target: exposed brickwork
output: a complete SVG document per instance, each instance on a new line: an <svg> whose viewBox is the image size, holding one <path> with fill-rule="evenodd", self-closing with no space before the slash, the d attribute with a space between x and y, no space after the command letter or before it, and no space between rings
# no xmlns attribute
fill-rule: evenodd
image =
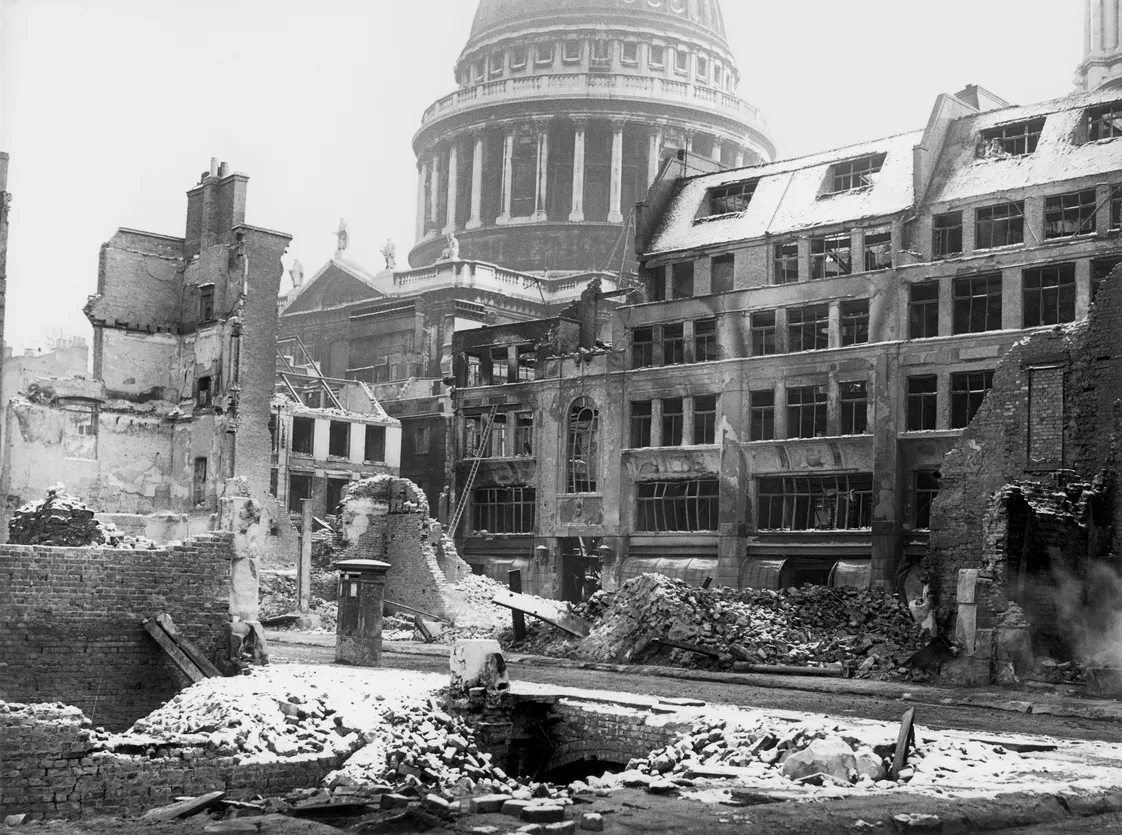
<svg viewBox="0 0 1122 835"><path fill-rule="evenodd" d="M272 762L245 763L241 757L221 756L204 746L158 750L151 758L145 750L134 753L110 752L90 736L90 721L78 709L60 704L0 704L0 816L27 812L30 818L75 818L95 815L136 815L146 810L173 802L176 797L223 790L233 799L258 795L277 796L296 788L314 785L346 759L346 754L292 757Z"/></svg>
<svg viewBox="0 0 1122 835"><path fill-rule="evenodd" d="M0 661L7 666L0 681L0 698L18 701L61 700L86 712L96 724L112 729L123 728L160 705L178 690L177 672L139 622L165 611L187 637L216 662L227 655L232 533L212 533L188 540L182 545L147 551L0 545Z"/></svg>
<svg viewBox="0 0 1122 835"><path fill-rule="evenodd" d="M549 769L557 768L582 759L592 759L625 764L632 758L646 757L651 752L673 743L677 733L688 729L688 723L680 721L668 721L647 711L562 699L550 713L562 719L554 727L554 747L549 760Z"/></svg>
<svg viewBox="0 0 1122 835"><path fill-rule="evenodd" d="M1028 452L1029 466L1035 468L1056 469L1063 466L1064 439L1063 434L1064 408L1063 392L1064 380L1064 368L1059 366L1029 369L1029 397L1030 409L1028 427Z"/></svg>

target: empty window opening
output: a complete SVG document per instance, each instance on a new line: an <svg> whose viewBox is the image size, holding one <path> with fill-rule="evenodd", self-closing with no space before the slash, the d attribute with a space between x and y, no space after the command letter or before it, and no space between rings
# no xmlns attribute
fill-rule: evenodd
<svg viewBox="0 0 1122 835"><path fill-rule="evenodd" d="M1091 262L1091 292L1090 299L1093 303L1102 287L1104 282L1116 266L1122 263L1122 257L1108 257L1106 258L1096 259Z"/></svg>
<svg viewBox="0 0 1122 835"><path fill-rule="evenodd" d="M293 513L301 513L303 508L302 500L311 498L312 492L312 476L304 474L290 474L289 481L288 506L288 510Z"/></svg>
<svg viewBox="0 0 1122 835"><path fill-rule="evenodd" d="M872 504L872 474L853 474L855 475L759 478L757 527L761 530L854 530L871 528Z"/></svg>
<svg viewBox="0 0 1122 835"><path fill-rule="evenodd" d="M537 355L536 350L532 347L520 348L518 352L517 363L518 381L533 381L536 377L536 365Z"/></svg>
<svg viewBox="0 0 1122 835"><path fill-rule="evenodd" d="M758 180L747 180L710 188L709 193L709 216L720 216L744 212L748 208L758 184Z"/></svg>
<svg viewBox="0 0 1122 835"><path fill-rule="evenodd" d="M919 375L907 377L907 408L906 425L908 431L928 431L937 429L937 375Z"/></svg>
<svg viewBox="0 0 1122 835"><path fill-rule="evenodd" d="M825 385L791 387L787 389L787 438L811 438L825 436L827 429L827 394Z"/></svg>
<svg viewBox="0 0 1122 835"><path fill-rule="evenodd" d="M776 334L776 317L775 310L751 314L751 348L753 356L771 355L777 353Z"/></svg>
<svg viewBox="0 0 1122 835"><path fill-rule="evenodd" d="M1110 215L1110 229L1115 230L1122 228L1122 185L1114 185L1111 190Z"/></svg>
<svg viewBox="0 0 1122 835"><path fill-rule="evenodd" d="M750 437L751 441L771 440L775 439L775 395L774 390L769 389L750 392Z"/></svg>
<svg viewBox="0 0 1122 835"><path fill-rule="evenodd" d="M1062 324L1074 321L1076 287L1074 262L1027 269L1023 273L1023 327L1029 327Z"/></svg>
<svg viewBox="0 0 1122 835"><path fill-rule="evenodd" d="M694 325L694 362L707 362L717 360L719 352L717 344L716 319L698 320Z"/></svg>
<svg viewBox="0 0 1122 835"><path fill-rule="evenodd" d="M780 285L799 282L799 246L797 242L790 243L776 244L774 248L774 283Z"/></svg>
<svg viewBox="0 0 1122 835"><path fill-rule="evenodd" d="M364 451L364 461L373 463L385 461L386 435L385 427L368 425L365 428Z"/></svg>
<svg viewBox="0 0 1122 835"><path fill-rule="evenodd" d="M985 249L1024 244L1024 202L1016 202L980 208L976 211L976 230L975 249Z"/></svg>
<svg viewBox="0 0 1122 835"><path fill-rule="evenodd" d="M841 303L840 310L841 338L843 346L869 343L869 324L870 320L868 299L860 299Z"/></svg>
<svg viewBox="0 0 1122 835"><path fill-rule="evenodd" d="M868 430L868 404L867 385L865 381L857 381L840 384L841 435L856 435L865 434Z"/></svg>
<svg viewBox="0 0 1122 835"><path fill-rule="evenodd" d="M864 270L868 272L892 268L892 237L890 228L881 229L867 230L864 235Z"/></svg>
<svg viewBox="0 0 1122 835"><path fill-rule="evenodd" d="M636 529L645 532L676 532L717 531L719 523L719 483L715 477L689 480L637 482L637 512Z"/></svg>
<svg viewBox="0 0 1122 835"><path fill-rule="evenodd" d="M968 425L980 407L986 394L992 386L993 370L983 370L957 373L951 374L951 428L963 428Z"/></svg>
<svg viewBox="0 0 1122 835"><path fill-rule="evenodd" d="M530 487L518 486L516 487L485 487L474 490L472 496L472 523L473 531L478 532L513 534L524 534L533 533L535 528L536 490Z"/></svg>
<svg viewBox="0 0 1122 835"><path fill-rule="evenodd" d="M464 449L468 458L491 458L491 441L493 434L489 433L485 438L482 433L488 417L482 414L464 416Z"/></svg>
<svg viewBox="0 0 1122 835"><path fill-rule="evenodd" d="M1090 109L1086 113L1086 124L1088 141L1097 141L1114 139L1122 136L1122 102L1115 102L1106 105Z"/></svg>
<svg viewBox="0 0 1122 835"><path fill-rule="evenodd" d="M197 507L205 504L206 496L208 461L207 457L199 457L194 459L192 490L192 498L193 504Z"/></svg>
<svg viewBox="0 0 1122 835"><path fill-rule="evenodd" d="M598 411L588 398L581 398L573 403L569 413L568 430L567 491L571 493L596 492L598 484L599 428Z"/></svg>
<svg viewBox="0 0 1122 835"><path fill-rule="evenodd" d="M685 342L684 335L684 324L663 325L662 330L663 365L670 365L681 364L685 362L684 353Z"/></svg>
<svg viewBox="0 0 1122 835"><path fill-rule="evenodd" d="M350 480L345 478L328 478L326 485L326 504L325 509L326 513L333 515L337 514L343 498L343 493Z"/></svg>
<svg viewBox="0 0 1122 835"><path fill-rule="evenodd" d="M314 428L315 422L312 418L300 417L293 417L292 422L292 428L291 451L296 454L313 455Z"/></svg>
<svg viewBox="0 0 1122 835"><path fill-rule="evenodd" d="M673 299L690 298L694 293L694 265L692 261L674 263L671 267L672 281L671 286Z"/></svg>
<svg viewBox="0 0 1122 835"><path fill-rule="evenodd" d="M632 367L637 368L649 367L653 366L653 347L654 343L653 328L649 327L632 329Z"/></svg>
<svg viewBox="0 0 1122 835"><path fill-rule="evenodd" d="M963 215L961 211L938 215L933 218L933 255L937 258L952 256L963 253Z"/></svg>
<svg viewBox="0 0 1122 835"><path fill-rule="evenodd" d="M734 290L735 257L732 253L711 258L711 293L725 293Z"/></svg>
<svg viewBox="0 0 1122 835"><path fill-rule="evenodd" d="M816 280L837 277L851 274L852 270L851 237L848 233L839 233L811 239L811 278Z"/></svg>
<svg viewBox="0 0 1122 835"><path fill-rule="evenodd" d="M694 422L693 429L693 445L713 445L716 441L717 395L694 396L693 401Z"/></svg>
<svg viewBox="0 0 1122 835"><path fill-rule="evenodd" d="M467 359L466 377L465 382L466 387L477 387L483 385L480 357L469 355Z"/></svg>
<svg viewBox="0 0 1122 835"><path fill-rule="evenodd" d="M908 312L908 339L914 339L932 338L939 336L939 300L940 290L938 281L933 281L911 285Z"/></svg>
<svg viewBox="0 0 1122 835"><path fill-rule="evenodd" d="M652 401L631 401L630 447L635 448L647 448L651 446L652 423Z"/></svg>
<svg viewBox="0 0 1122 835"><path fill-rule="evenodd" d="M915 471L913 485L913 522L914 528L922 530L930 529L931 512L932 504L940 489L940 473L936 471Z"/></svg>
<svg viewBox="0 0 1122 835"><path fill-rule="evenodd" d="M1005 125L982 131L978 157L990 159L1030 154L1035 152L1045 122L1044 118Z"/></svg>
<svg viewBox="0 0 1122 835"><path fill-rule="evenodd" d="M1045 199L1045 237L1049 239L1064 238L1096 233L1096 190L1092 188L1077 192L1050 196Z"/></svg>
<svg viewBox="0 0 1122 835"><path fill-rule="evenodd" d="M1002 329L1002 277L1000 273L980 276L955 279L954 283L953 316L953 330L955 334L983 332Z"/></svg>
<svg viewBox="0 0 1122 835"><path fill-rule="evenodd" d="M872 187L883 165L886 154L875 154L844 162L835 163L832 168L832 189L830 193L834 194Z"/></svg>
<svg viewBox="0 0 1122 835"><path fill-rule="evenodd" d="M430 453L431 437L430 427L415 427L413 435L414 445L414 453L422 455Z"/></svg>
<svg viewBox="0 0 1122 835"><path fill-rule="evenodd" d="M329 428L329 456L341 458L349 458L350 428L350 424L343 421L331 421Z"/></svg>
<svg viewBox="0 0 1122 835"><path fill-rule="evenodd" d="M681 446L683 442L684 414L684 402L682 398L669 398L662 401L661 446Z"/></svg>
<svg viewBox="0 0 1122 835"><path fill-rule="evenodd" d="M809 307L788 309L788 350L793 352L825 349L829 347L829 305L815 305Z"/></svg>
<svg viewBox="0 0 1122 835"><path fill-rule="evenodd" d="M529 411L515 413L514 434L514 457L532 457L534 453L534 413Z"/></svg>
<svg viewBox="0 0 1122 835"><path fill-rule="evenodd" d="M197 379L196 396L196 408L206 408L212 405L212 376L202 376Z"/></svg>
<svg viewBox="0 0 1122 835"><path fill-rule="evenodd" d="M215 318L215 289L213 284L199 286L199 323L211 321Z"/></svg>
<svg viewBox="0 0 1122 835"><path fill-rule="evenodd" d="M508 364L508 353L505 347L493 348L489 353L490 366L491 370L491 385L500 385L509 382L508 373L509 369Z"/></svg>

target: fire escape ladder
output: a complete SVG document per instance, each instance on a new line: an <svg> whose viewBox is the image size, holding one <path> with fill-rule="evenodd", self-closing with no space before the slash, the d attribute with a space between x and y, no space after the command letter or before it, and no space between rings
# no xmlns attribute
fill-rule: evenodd
<svg viewBox="0 0 1122 835"><path fill-rule="evenodd" d="M482 427L473 462L458 502L448 527L449 535L454 536L466 506L471 489L481 464L486 446L491 440L490 436L492 428L499 407L496 403L491 408Z"/></svg>

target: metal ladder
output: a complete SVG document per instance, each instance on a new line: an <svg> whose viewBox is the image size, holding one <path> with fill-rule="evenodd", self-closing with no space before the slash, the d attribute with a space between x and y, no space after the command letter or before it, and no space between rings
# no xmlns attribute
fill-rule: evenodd
<svg viewBox="0 0 1122 835"><path fill-rule="evenodd" d="M491 440L490 436L494 420L499 408L498 404L494 404L491 408L483 425L472 466L457 505L448 525L448 534L454 537L459 523L465 509L470 491L481 464L486 446Z"/></svg>

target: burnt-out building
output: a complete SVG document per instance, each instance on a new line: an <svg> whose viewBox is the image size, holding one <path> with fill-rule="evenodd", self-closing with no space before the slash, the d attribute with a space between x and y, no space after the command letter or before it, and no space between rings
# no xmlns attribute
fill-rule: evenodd
<svg viewBox="0 0 1122 835"><path fill-rule="evenodd" d="M667 163L639 209L636 245L647 300L616 309L609 347L559 346L528 375L523 366L535 343L499 327L458 337L456 489L466 500L461 531L466 559L496 575L511 564L523 567L539 593L572 596L580 575L600 562L605 586L647 570L735 586L780 587L804 581L892 585L899 569L925 554L943 460L987 396L999 358L1024 337L1082 319L1106 276L1122 257L1122 92L1106 89L1022 108L973 86L937 98L925 129L801 158L691 177L687 160ZM529 420L533 425L532 455L506 435ZM549 343L552 325L536 337Z"/></svg>

